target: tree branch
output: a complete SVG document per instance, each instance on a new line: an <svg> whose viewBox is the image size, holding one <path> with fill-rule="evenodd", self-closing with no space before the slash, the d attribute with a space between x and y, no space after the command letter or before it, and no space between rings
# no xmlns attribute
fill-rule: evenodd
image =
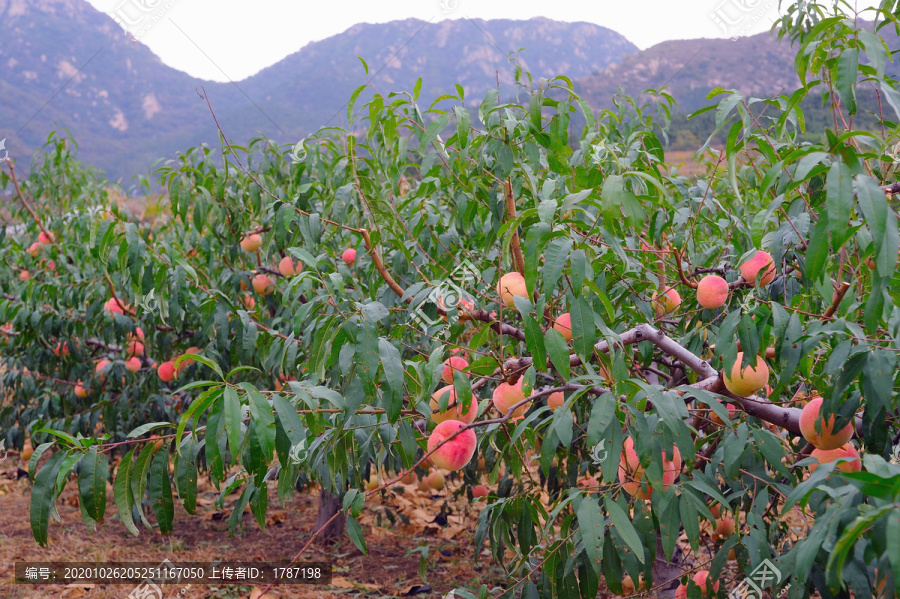
<svg viewBox="0 0 900 599"><path fill-rule="evenodd" d="M525 276L525 264L518 233L517 226L513 230L510 245L514 266L521 275ZM505 195L509 220L512 221L517 217L516 207L511 182L508 180L504 182Z"/></svg>

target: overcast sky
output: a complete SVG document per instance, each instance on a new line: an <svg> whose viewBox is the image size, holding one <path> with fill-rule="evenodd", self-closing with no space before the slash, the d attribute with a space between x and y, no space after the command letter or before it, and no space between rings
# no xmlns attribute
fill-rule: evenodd
<svg viewBox="0 0 900 599"><path fill-rule="evenodd" d="M243 79L295 52L308 43L338 34L358 23L377 23L412 18L435 22L446 18L527 19L540 16L562 21L585 21L607 27L620 33L642 49L666 40L708 37L731 37L767 31L778 16L778 0L598 0L591 2L580 0L395 0L383 1L329 0L312 2L308 0L88 0L98 10L113 15L167 64L197 77L220 81ZM860 0L859 7L873 4Z"/></svg>

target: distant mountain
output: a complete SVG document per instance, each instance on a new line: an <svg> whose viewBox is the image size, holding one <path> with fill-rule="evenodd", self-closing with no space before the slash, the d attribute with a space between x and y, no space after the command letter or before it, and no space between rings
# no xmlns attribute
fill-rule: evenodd
<svg viewBox="0 0 900 599"><path fill-rule="evenodd" d="M577 80L576 88L593 106L607 108L612 106L611 100L621 87L627 95L636 96L649 88L667 87L669 92L676 98L682 111L691 112L711 103L706 98L711 89L718 87L739 90L744 96L766 97L781 93L789 94L801 84L793 68L795 52L788 39L780 41L768 32L733 40L726 39L699 39L667 41L631 55L599 72ZM893 51L900 49L900 41L886 27L879 32L887 41ZM900 76L900 63L888 62L887 71L895 77Z"/></svg>
<svg viewBox="0 0 900 599"><path fill-rule="evenodd" d="M0 138L8 137L7 148L21 159L27 157L45 142L50 131L64 127L70 129L81 148L79 156L115 176L145 172L153 158L169 154L176 148L196 140L185 133L204 121L206 110L194 93L198 80L165 65L148 49L129 40L122 28L106 15L97 11L83 0L0 0ZM208 88L226 88L225 84L206 84Z"/></svg>
<svg viewBox="0 0 900 599"><path fill-rule="evenodd" d="M523 47L520 59L523 67L535 78L562 75L577 78L605 68L639 49L622 36L608 29L588 23L564 23L536 17L528 21L463 19L430 23L414 19L375 25L358 24L340 35L309 44L299 51L241 83L250 96L261 100L260 105L276 123L307 131L325 123L346 124L345 106L353 90L364 82L364 70L357 57L366 60L372 85L385 96L392 91L411 91L418 77L423 79L420 102L426 106L441 94L454 93L456 83L464 87L468 104L478 105L488 89L497 87L511 92L514 82L513 67L508 57ZM255 124L263 126L262 116L257 114Z"/></svg>
<svg viewBox="0 0 900 599"><path fill-rule="evenodd" d="M292 144L327 123L343 124L350 93L367 80L358 55L368 63L370 80L380 92L411 90L418 76L423 78L420 103L429 103L440 94L455 93L455 84L464 85L468 99L478 100L499 81L504 90L512 89L513 69L507 54L525 48L520 56L525 67L536 77L561 75L580 77L610 66L638 48L610 29L586 23L563 23L545 19L484 21L467 19L432 23L412 19L375 25L361 24L327 40L311 43L272 67L236 84L203 81L166 66L146 47L133 41L118 24L83 0L0 0L0 138L20 161L42 146L51 130L68 128L80 147L78 157L104 170L112 178L130 179L134 174L146 172L152 162L202 142L218 145L217 135L205 102L197 95L197 86L203 85L229 138L241 142L261 131L284 144Z"/></svg>

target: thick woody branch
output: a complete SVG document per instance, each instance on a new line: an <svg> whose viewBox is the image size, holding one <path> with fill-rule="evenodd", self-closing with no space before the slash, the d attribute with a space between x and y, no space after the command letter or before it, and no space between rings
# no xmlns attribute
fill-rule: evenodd
<svg viewBox="0 0 900 599"><path fill-rule="evenodd" d="M849 282L843 282L839 288L834 293L831 305L825 312L823 315L823 319L830 319L834 314L851 286Z"/></svg>
<svg viewBox="0 0 900 599"><path fill-rule="evenodd" d="M397 296L402 298L405 292L402 287L398 284L387 270L377 250L372 243L368 230L364 229L358 229L363 238L366 249L372 259L376 269L382 278L388 286ZM408 297L405 301L409 303L412 298Z"/></svg>
<svg viewBox="0 0 900 599"><path fill-rule="evenodd" d="M517 228L513 229L510 247L513 259L513 263L517 271L524 276L525 272L525 265L523 253L521 247ZM517 216L516 207L511 182L508 180L504 182L504 186L508 217L510 221L514 220Z"/></svg>

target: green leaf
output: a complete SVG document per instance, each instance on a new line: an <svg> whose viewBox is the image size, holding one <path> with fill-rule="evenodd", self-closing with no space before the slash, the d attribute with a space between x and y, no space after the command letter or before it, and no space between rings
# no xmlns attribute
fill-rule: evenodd
<svg viewBox="0 0 900 599"><path fill-rule="evenodd" d="M552 364L560 374L564 380L568 380L570 376L570 368L569 347L561 333L550 327L544 334L544 342Z"/></svg>
<svg viewBox="0 0 900 599"><path fill-rule="evenodd" d="M852 183L852 175L849 166L837 159L832 165L826 179L826 199L828 230L833 235L834 249L839 249L850 235L849 220L854 201Z"/></svg>
<svg viewBox="0 0 900 599"><path fill-rule="evenodd" d="M544 335L538 323L530 314L523 316L524 327L524 331L526 339L526 345L533 359L533 363L537 370L544 372L547 368L547 357L544 340Z"/></svg>
<svg viewBox="0 0 900 599"><path fill-rule="evenodd" d="M130 482L131 484L132 496L136 505L140 506L143 500L145 490L152 457L157 451L154 443L147 443L139 455L132 469ZM144 513L143 509L139 509L141 519L149 529L151 526Z"/></svg>
<svg viewBox="0 0 900 599"><path fill-rule="evenodd" d="M583 361L588 362L593 355L593 346L595 342L595 335L596 328L594 320L594 313L590 305L584 296L579 296L572 301L570 314L572 327L573 343L573 347L576 353L581 357Z"/></svg>
<svg viewBox="0 0 900 599"><path fill-rule="evenodd" d="M86 511L92 519L103 524L106 505L106 483L108 475L108 455L99 452L95 444L88 451L81 460L81 467L78 479L80 499Z"/></svg>
<svg viewBox="0 0 900 599"><path fill-rule="evenodd" d="M229 450L231 454L233 463L237 463L240 455L240 448L242 432L241 427L241 406L239 398L236 391L231 386L224 389L224 426L228 438Z"/></svg>
<svg viewBox="0 0 900 599"><path fill-rule="evenodd" d="M29 478L33 481L35 477L35 468L43 453L55 444L52 442L48 442L40 445L34 450L33 454L29 460L28 466Z"/></svg>
<svg viewBox="0 0 900 599"><path fill-rule="evenodd" d="M248 405L252 423L266 463L271 462L273 458L275 433L274 426L274 410L265 397L252 385L248 383L239 383L241 387L247 392L249 398Z"/></svg>
<svg viewBox="0 0 900 599"><path fill-rule="evenodd" d="M156 422L145 424L134 429L127 436L127 438L131 439L140 437L150 431L168 427L173 427L174 425L169 422Z"/></svg>
<svg viewBox="0 0 900 599"><path fill-rule="evenodd" d="M211 369L224 381L225 378L220 366L207 357L200 354L183 354L177 357L174 364L178 367L183 363L189 364L192 361L196 361L207 366Z"/></svg>
<svg viewBox="0 0 900 599"><path fill-rule="evenodd" d="M567 237L555 239L547 244L544 255L545 261L543 265L543 287L544 297L548 300L552 296L560 277L572 247L572 240Z"/></svg>
<svg viewBox="0 0 900 599"><path fill-rule="evenodd" d="M46 546L48 542L48 530L50 513L55 496L54 490L58 473L63 461L69 454L68 450L58 452L52 456L37 473L34 479L34 484L31 492L30 513L30 519L31 527L35 541L41 546Z"/></svg>
<svg viewBox="0 0 900 599"><path fill-rule="evenodd" d="M849 115L855 115L857 111L856 94L856 87L859 74L858 62L859 56L859 48L844 48L841 52L838 58L836 84L838 92L842 101L847 108Z"/></svg>
<svg viewBox="0 0 900 599"><path fill-rule="evenodd" d="M196 515L196 506L198 471L198 455L203 443L197 441L193 433L188 435L180 445L179 452L176 456L175 478L176 486L180 501L187 512L192 515Z"/></svg>
<svg viewBox="0 0 900 599"><path fill-rule="evenodd" d="M610 517L613 526L641 564L645 563L644 548L639 536L626 512L608 495L604 497L604 505Z"/></svg>
<svg viewBox="0 0 900 599"><path fill-rule="evenodd" d="M261 530L265 532L266 515L268 503L268 487L264 482L262 485L256 488L250 498L250 504L251 510L254 515Z"/></svg>
<svg viewBox="0 0 900 599"><path fill-rule="evenodd" d="M386 409L389 422L395 422L399 418L402 407L402 398L404 390L403 382L404 378L403 362L400 352L387 338L379 337L378 342L379 355L384 373L384 381L388 388L385 392Z"/></svg>
<svg viewBox="0 0 900 599"><path fill-rule="evenodd" d="M273 395L273 401L276 414L279 421L292 446L297 444L306 439L305 429L295 407L285 398L279 394Z"/></svg>
<svg viewBox="0 0 900 599"><path fill-rule="evenodd" d="M827 562L826 569L828 581L832 587L837 588L841 586L843 578L843 567L847 556L865 530L873 526L881 517L894 511L900 516L900 508L890 504L862 514L855 519L851 525L846 528L836 542Z"/></svg>
<svg viewBox="0 0 900 599"><path fill-rule="evenodd" d="M160 533L164 535L169 535L173 531L174 504L168 468L169 460L169 455L167 451L160 451L155 454L150 468L149 479L149 487L150 505L157 519Z"/></svg>
<svg viewBox="0 0 900 599"><path fill-rule="evenodd" d="M133 520L132 511L134 501L131 489L131 471L133 463L133 457L135 450L131 449L120 461L113 487L115 501L119 519L120 519L130 533L135 536L139 534Z"/></svg>
<svg viewBox="0 0 900 599"><path fill-rule="evenodd" d="M605 521L601 514L600 507L598 500L591 496L587 496L582 499L577 511L577 517L586 554L595 572L599 577L601 569L601 562L605 529Z"/></svg>
<svg viewBox="0 0 900 599"><path fill-rule="evenodd" d="M196 416L198 420L202 413L222 395L223 391L222 387L216 387L208 390L203 393L196 399L191 404L182 416L177 427L175 440L176 446L180 450L183 431L191 417Z"/></svg>
<svg viewBox="0 0 900 599"><path fill-rule="evenodd" d="M349 536L359 550L365 555L367 555L367 548L362 528L358 521L352 516L346 516L346 528Z"/></svg>

